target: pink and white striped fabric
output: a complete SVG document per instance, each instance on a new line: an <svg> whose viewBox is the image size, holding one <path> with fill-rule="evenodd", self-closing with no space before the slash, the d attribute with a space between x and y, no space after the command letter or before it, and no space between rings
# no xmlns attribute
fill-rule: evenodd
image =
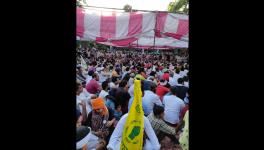
<svg viewBox="0 0 264 150"><path fill-rule="evenodd" d="M188 47L188 16L184 15L158 12L157 13L151 12L134 12L130 13L124 12L107 11L103 11L88 9L77 8L77 37L81 40L90 40L109 45L118 46L146 47L152 47L154 44L154 35L155 37L155 47Z"/></svg>
<svg viewBox="0 0 264 150"><path fill-rule="evenodd" d="M159 12L157 14L157 19L156 34L154 34L158 37L162 37L165 36L172 37L179 40L181 39L188 34L189 30L189 23L188 16L186 15L180 14L176 14Z"/></svg>

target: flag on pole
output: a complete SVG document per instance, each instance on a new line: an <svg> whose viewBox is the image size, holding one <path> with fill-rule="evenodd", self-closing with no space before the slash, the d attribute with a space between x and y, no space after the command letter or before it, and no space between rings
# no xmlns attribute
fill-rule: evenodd
<svg viewBox="0 0 264 150"><path fill-rule="evenodd" d="M141 85L140 80L135 80L134 87L134 99L132 103L131 108L128 114L128 115L124 128L121 141L120 150L141 150L143 145L143 141L144 123L144 114L142 104L142 98Z"/></svg>

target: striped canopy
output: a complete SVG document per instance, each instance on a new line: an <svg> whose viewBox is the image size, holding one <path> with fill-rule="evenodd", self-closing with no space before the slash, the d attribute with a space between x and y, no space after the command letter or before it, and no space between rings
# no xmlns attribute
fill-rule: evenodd
<svg viewBox="0 0 264 150"><path fill-rule="evenodd" d="M161 49L172 48L188 48L188 40L189 26L188 15L170 13L160 12L124 12L95 10L87 8L81 8L77 7L77 36L78 40L85 40L94 41L103 44L114 46L122 47L149 48Z"/></svg>

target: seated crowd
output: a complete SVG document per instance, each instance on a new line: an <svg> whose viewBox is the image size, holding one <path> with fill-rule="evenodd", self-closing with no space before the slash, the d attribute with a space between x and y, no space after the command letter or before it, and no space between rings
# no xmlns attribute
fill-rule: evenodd
<svg viewBox="0 0 264 150"><path fill-rule="evenodd" d="M129 57L125 54L121 54L121 56L115 55L108 56L104 55L99 56L93 55L88 57L88 65L84 65L78 64L76 71L76 112L77 116L76 127L77 136L76 141L76 150L99 150L110 149L114 150L119 149L124 124L134 98L134 79L141 80L142 99L142 103L144 114L144 140L143 149L180 150L188 150L188 144L189 97L188 88L189 90L188 69L188 63L183 63L173 62L163 59L143 59L150 56Z"/></svg>

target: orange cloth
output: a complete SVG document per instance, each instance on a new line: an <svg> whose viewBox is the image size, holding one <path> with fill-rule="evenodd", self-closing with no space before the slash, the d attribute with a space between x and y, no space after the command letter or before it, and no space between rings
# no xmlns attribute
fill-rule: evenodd
<svg viewBox="0 0 264 150"><path fill-rule="evenodd" d="M95 99L93 99L91 100L91 104L93 109L100 109L101 107L101 109L105 107L105 106L103 98L99 97Z"/></svg>
<svg viewBox="0 0 264 150"><path fill-rule="evenodd" d="M116 71L114 69L112 72L112 76L114 77L118 77L118 75Z"/></svg>
<svg viewBox="0 0 264 150"><path fill-rule="evenodd" d="M104 103L104 102L103 98L99 97L95 99L93 99L91 100L91 104L93 109L95 110L96 109L103 109L103 110L102 114L105 115L109 112L108 111Z"/></svg>

